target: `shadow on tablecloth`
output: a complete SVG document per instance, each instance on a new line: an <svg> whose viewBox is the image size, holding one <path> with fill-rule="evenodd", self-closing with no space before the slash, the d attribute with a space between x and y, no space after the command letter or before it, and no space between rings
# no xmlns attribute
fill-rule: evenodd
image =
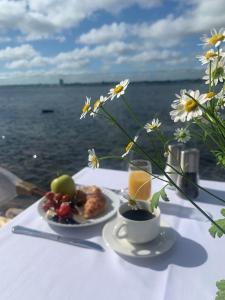
<svg viewBox="0 0 225 300"><path fill-rule="evenodd" d="M207 204L213 204L218 205L225 206L225 191L210 189L205 187L205 189L211 193L224 200L224 203L220 201L211 195L206 192L205 192L201 190L197 199L196 200L197 202L201 202Z"/></svg>
<svg viewBox="0 0 225 300"><path fill-rule="evenodd" d="M209 222L209 220L200 212L199 212L197 208L193 207L186 207L182 205L176 204L175 205L172 201L168 202L163 202L161 201L159 205L162 214L177 216L180 218L185 218L202 222ZM212 217L211 213L207 212L211 218ZM187 200L183 199L185 200L183 201L189 201Z"/></svg>
<svg viewBox="0 0 225 300"><path fill-rule="evenodd" d="M180 266L186 268L192 268L197 267L203 264L207 261L208 257L207 252L204 247L195 241L181 236L181 235L176 232L177 238L175 245L167 252L157 257L149 258L133 258L120 255L119 256L126 261L130 263L138 266L160 271L167 269L171 265L175 265Z"/></svg>

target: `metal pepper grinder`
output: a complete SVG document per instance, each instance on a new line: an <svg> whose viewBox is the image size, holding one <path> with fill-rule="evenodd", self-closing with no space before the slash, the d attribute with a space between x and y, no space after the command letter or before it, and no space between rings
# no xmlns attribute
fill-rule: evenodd
<svg viewBox="0 0 225 300"><path fill-rule="evenodd" d="M186 198L185 194L191 198L195 198L198 197L199 191L199 189L197 185L198 184L199 174L199 150L194 148L190 149L189 149L181 151L181 165L182 173L184 174L179 174L177 178L177 185L184 193L184 194L177 190L177 194L183 198Z"/></svg>
<svg viewBox="0 0 225 300"><path fill-rule="evenodd" d="M167 161L165 169L166 174L170 177L171 181L172 181L175 183L177 182L178 172L182 171L181 170L180 161L181 152L184 148L184 144L180 143L176 144L174 144L168 145L168 154ZM172 185L168 187L175 190L174 186L173 187Z"/></svg>

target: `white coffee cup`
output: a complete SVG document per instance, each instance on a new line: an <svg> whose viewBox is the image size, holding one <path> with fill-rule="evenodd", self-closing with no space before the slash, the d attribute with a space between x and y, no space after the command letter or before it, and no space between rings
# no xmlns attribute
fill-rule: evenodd
<svg viewBox="0 0 225 300"><path fill-rule="evenodd" d="M117 222L113 230L113 235L118 239L126 239L132 243L139 244L148 242L156 238L160 231L160 208L155 209L153 213L154 217L150 219L144 220L133 220L128 218L123 215L126 212L132 210L131 206L127 203L122 203L117 212ZM138 201L138 207L145 210L150 211L149 207L150 205L148 201Z"/></svg>

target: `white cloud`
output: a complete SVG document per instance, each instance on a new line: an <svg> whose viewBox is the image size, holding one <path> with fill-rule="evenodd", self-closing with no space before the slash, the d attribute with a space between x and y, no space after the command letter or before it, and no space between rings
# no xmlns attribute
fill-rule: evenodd
<svg viewBox="0 0 225 300"><path fill-rule="evenodd" d="M50 56L44 56L27 42L38 39L56 39L64 42L64 30L73 28L85 19L95 17L95 13L99 13L103 10L113 15L134 4L144 7L150 7L161 4L161 0L81 0L31 0L0 0L0 42L8 41L12 38L7 37L7 32L14 28L19 32L16 41L25 44L15 47L8 47L0 50L0 59L5 68L15 76L24 73L26 77L44 75L81 73L88 70L92 72L93 61L97 66L96 72L107 68L112 72L117 68L126 70L133 67L137 69L146 67L150 64L165 64L177 65L183 63L187 64L188 58L179 53L179 46L189 36L205 32L214 27L220 27L224 25L225 15L225 0L214 1L210 0L191 0L187 3L190 5L177 16L171 14L155 21L135 23L115 22L92 29L88 32L82 34L76 41L80 44L70 51L66 51ZM178 2L182 0L173 0Z"/></svg>
<svg viewBox="0 0 225 300"><path fill-rule="evenodd" d="M158 62L171 61L180 57L180 53L178 51L162 50L153 50L149 51L144 51L136 54L132 56L122 56L117 59L117 63L119 64L124 63L133 63L144 64L152 62Z"/></svg>
<svg viewBox="0 0 225 300"><path fill-rule="evenodd" d="M93 28L88 32L84 34L83 34L79 37L78 42L85 44L94 44L103 43L111 41L124 39L128 33L129 25L124 23L113 23L109 25L104 25L101 27L97 29Z"/></svg>
<svg viewBox="0 0 225 300"><path fill-rule="evenodd" d="M13 0L9 1L5 0L0 0L0 29L3 31L8 31L13 29L19 30L26 40L30 40L41 39L53 36L56 34L61 33L63 30L71 28L78 25L83 20L90 17L98 11L103 10L113 14L115 14L126 8L136 4L142 7L152 7L160 4L162 0L128 0L124 1L118 0L63 0L63 2L59 0L19 0L21 1Z"/></svg>
<svg viewBox="0 0 225 300"><path fill-rule="evenodd" d="M0 52L0 60L16 60L25 59L23 58L30 59L40 54L29 44L25 44L17 47L6 47L5 49L1 49Z"/></svg>
<svg viewBox="0 0 225 300"><path fill-rule="evenodd" d="M49 59L44 57L42 57L39 55L37 55L37 56L29 60L30 59L20 59L14 60L10 62L6 63L5 67L8 69L21 69L28 68L26 69L33 68L38 67L38 68L49 64Z"/></svg>
<svg viewBox="0 0 225 300"><path fill-rule="evenodd" d="M70 62L72 61L66 61L62 63L57 65L57 63L55 68L57 73L58 70L65 70L63 71L67 70L70 70L70 72L73 71L71 72L77 73L77 70L81 71L83 69L88 65L89 61L89 59L85 59L77 61Z"/></svg>
<svg viewBox="0 0 225 300"><path fill-rule="evenodd" d="M219 27L224 26L225 14L225 0L217 0L216 2L211 0L190 0L191 7L185 11L182 15L175 17L171 14L154 22L145 22L133 24L123 23L113 23L110 25L104 25L101 27L92 29L88 32L81 35L78 39L79 42L85 44L93 44L106 43L113 40L113 41L124 40L127 38L135 38L144 40L140 44L140 48L144 41L146 47L152 48L155 47L173 47L189 35L195 33L202 33L207 31L214 27Z"/></svg>

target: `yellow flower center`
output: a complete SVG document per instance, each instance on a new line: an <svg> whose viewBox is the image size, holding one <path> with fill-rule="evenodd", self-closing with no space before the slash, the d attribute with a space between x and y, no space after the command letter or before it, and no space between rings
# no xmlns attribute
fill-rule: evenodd
<svg viewBox="0 0 225 300"><path fill-rule="evenodd" d="M214 97L215 95L215 93L213 92L209 92L206 94L206 98L210 98L210 99Z"/></svg>
<svg viewBox="0 0 225 300"><path fill-rule="evenodd" d="M207 60L209 60L209 59L217 56L217 54L211 51L207 51L204 55Z"/></svg>
<svg viewBox="0 0 225 300"><path fill-rule="evenodd" d="M91 159L91 160L93 167L97 168L95 167L97 167L97 163L98 161L96 155L93 155Z"/></svg>
<svg viewBox="0 0 225 300"><path fill-rule="evenodd" d="M212 37L208 39L208 43L214 45L218 42L221 41L225 40L224 39L224 36L221 34L219 33L212 36Z"/></svg>
<svg viewBox="0 0 225 300"><path fill-rule="evenodd" d="M197 105L197 102L196 101L192 99L188 99L185 104L184 107L186 112L190 112L196 109Z"/></svg>
<svg viewBox="0 0 225 300"><path fill-rule="evenodd" d="M118 85L118 86L114 88L114 94L118 94L119 93L123 90L123 86L122 85Z"/></svg>
<svg viewBox="0 0 225 300"><path fill-rule="evenodd" d="M100 99L96 100L96 102L94 104L94 110L98 109L98 107L99 107L101 103Z"/></svg>
<svg viewBox="0 0 225 300"><path fill-rule="evenodd" d="M128 143L128 144L125 149L127 153L129 151L130 151L134 144L135 143L132 142Z"/></svg>
<svg viewBox="0 0 225 300"><path fill-rule="evenodd" d="M90 105L89 103L85 103L85 104L82 110L83 113L87 113L88 109L89 111Z"/></svg>
<svg viewBox="0 0 225 300"><path fill-rule="evenodd" d="M157 128L157 125L155 124L149 124L148 127L149 130L153 130Z"/></svg>

